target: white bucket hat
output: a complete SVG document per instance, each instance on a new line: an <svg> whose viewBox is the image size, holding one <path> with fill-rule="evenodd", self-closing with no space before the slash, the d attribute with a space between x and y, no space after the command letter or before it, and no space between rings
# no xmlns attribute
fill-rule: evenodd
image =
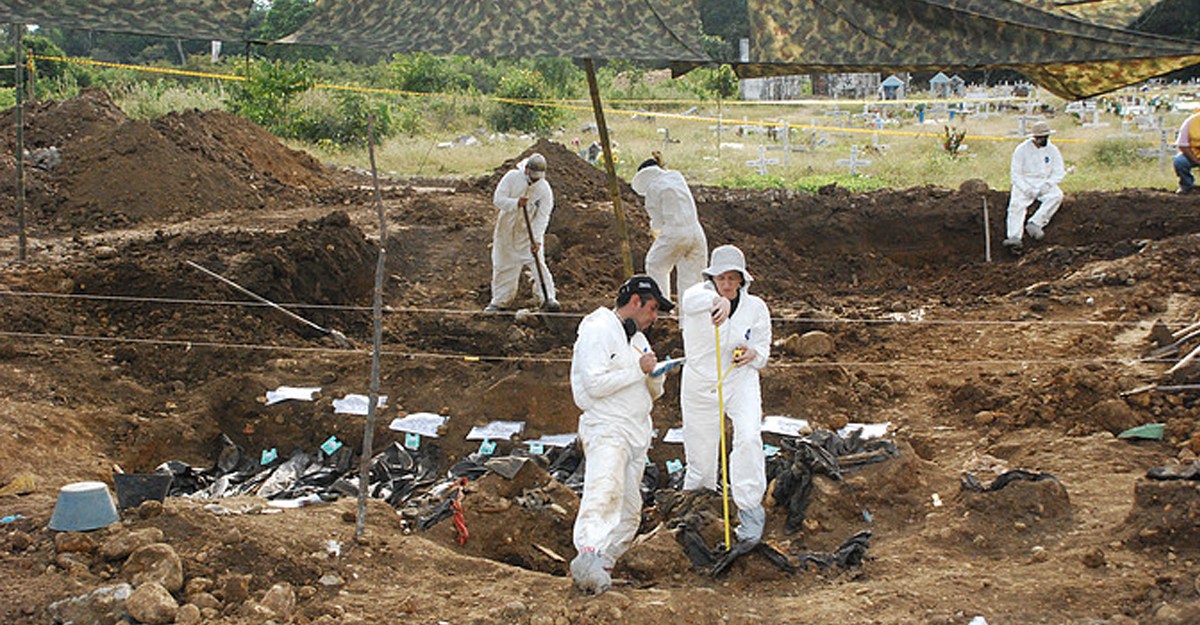
<svg viewBox="0 0 1200 625"><path fill-rule="evenodd" d="M731 270L739 271L747 284L754 280L745 267L745 258L743 252L738 248L732 245L723 245L712 250L710 266L701 272L708 277L714 277Z"/></svg>
<svg viewBox="0 0 1200 625"><path fill-rule="evenodd" d="M1048 136L1056 131L1051 129L1048 123L1044 121L1038 121L1033 124L1028 136L1039 137Z"/></svg>

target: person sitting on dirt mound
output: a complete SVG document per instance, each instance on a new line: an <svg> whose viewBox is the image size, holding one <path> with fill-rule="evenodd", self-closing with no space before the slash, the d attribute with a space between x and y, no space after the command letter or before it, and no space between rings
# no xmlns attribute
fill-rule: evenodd
<svg viewBox="0 0 1200 625"><path fill-rule="evenodd" d="M1187 118L1180 127L1176 143L1180 152L1173 160L1174 168L1179 180L1179 187L1175 193L1182 195L1192 193L1196 191L1194 174L1190 171L1194 168L1200 167L1200 113L1194 113Z"/></svg>
<svg viewBox="0 0 1200 625"><path fill-rule="evenodd" d="M600 307L581 320L573 350L570 378L574 401L583 412L579 419L578 438L585 456L584 487L574 527L574 544L578 553L569 566L575 585L585 592L600 594L611 587L610 569L631 544L639 525L642 502L640 486L652 432L650 413L654 400L663 394L663 376L650 376L656 364L655 355L642 331L656 321L659 312L669 312L675 305L663 295L656 282L647 275L634 275L619 288L614 309Z"/></svg>
<svg viewBox="0 0 1200 625"><path fill-rule="evenodd" d="M762 502L766 487L765 458L761 435L762 410L759 372L768 362L772 336L769 309L762 299L746 292L753 279L746 269L744 254L736 246L724 245L713 250L709 267L703 270L704 280L686 290L680 300L680 315L686 361L684 366L681 389L681 404L686 467L683 490L703 488L716 489L720 439L721 405L733 424L733 442L729 457L730 489L738 511L737 540L755 543L760 540L766 520Z"/></svg>
<svg viewBox="0 0 1200 625"><path fill-rule="evenodd" d="M1062 202L1063 194L1058 185L1065 176L1063 160L1057 147L1049 143L1049 135L1053 133L1046 121L1038 121L1033 125L1030 138L1018 145L1012 156L1010 173L1012 186L1007 214L1006 238L1002 243L1016 253L1022 248L1023 229L1035 240L1042 240L1047 226ZM1026 221L1026 211L1035 200L1040 202L1040 208Z"/></svg>
<svg viewBox="0 0 1200 625"><path fill-rule="evenodd" d="M681 294L687 288L701 281L701 275L708 253L705 233L698 219L696 205L685 179L679 172L666 169L660 154L655 152L652 158L643 162L630 182L633 190L645 198L645 208L650 217L650 226L654 240L645 257L645 271L661 285L667 296L671 297L670 278L672 270L676 271L676 293Z"/></svg>
<svg viewBox="0 0 1200 625"><path fill-rule="evenodd" d="M545 261L544 238L554 205L553 191L546 177L546 160L541 154L533 153L504 175L495 189L493 203L499 211L494 229L492 251L493 272L491 285L492 297L485 311L493 312L510 306L516 294L522 270L528 268L532 273L534 298L540 307L553 311L560 310L553 279Z"/></svg>

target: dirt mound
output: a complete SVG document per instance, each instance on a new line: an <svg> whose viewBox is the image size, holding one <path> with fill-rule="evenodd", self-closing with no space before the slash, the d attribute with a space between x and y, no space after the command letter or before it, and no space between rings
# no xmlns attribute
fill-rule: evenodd
<svg viewBox="0 0 1200 625"><path fill-rule="evenodd" d="M337 172L325 167L307 153L290 149L265 130L242 117L219 110L205 111L192 110L180 113L172 113L153 121L153 127L183 149L197 154L205 160L219 164L256 189L271 195L294 193L314 193L331 187L338 178Z"/></svg>
<svg viewBox="0 0 1200 625"><path fill-rule="evenodd" d="M517 163L536 152L542 154L547 159L547 179L554 190L556 209L562 205L578 203L605 202L610 200L607 176L604 169L588 163L571 150L561 144L543 138L519 155L506 161L489 176L480 179L475 185L477 189L490 195L504 174L513 169ZM624 180L618 179L618 189L627 211L640 210L640 198Z"/></svg>
<svg viewBox="0 0 1200 625"><path fill-rule="evenodd" d="M88 90L76 98L61 102L35 102L28 105L26 149L58 148L62 161L47 172L28 166L28 208L32 221L60 230L102 230L146 222L172 222L219 210L258 210L277 200L293 198L331 186L333 175L308 155L289 149L269 134L237 116L221 112L174 113L150 123L127 118L102 91ZM5 206L13 206L12 168L16 164L10 157L1 163ZM6 153L11 153L15 140L12 130L14 110L4 113Z"/></svg>
<svg viewBox="0 0 1200 625"><path fill-rule="evenodd" d="M818 301L826 296L852 292L860 296L886 297L885 306L918 298L939 298L946 304L977 305L985 296L1010 293L1031 284L1059 277L1065 272L1088 262L1126 257L1139 252L1138 241L1162 238L1166 233L1183 234L1200 230L1192 218L1196 203L1172 194L1146 190L1069 194L1042 243L1030 246L1026 255L1015 260L993 244L993 265L982 262L985 252L982 204L986 198L991 208L988 226L994 240L1004 229L1006 194L925 187L883 189L863 194L810 194L786 190L746 191L699 186L694 192L710 247L731 242L744 248L751 271L757 264L766 268L755 273L757 290L778 300ZM997 265L1012 268L1003 272L991 270Z"/></svg>
<svg viewBox="0 0 1200 625"><path fill-rule="evenodd" d="M254 344L279 340L300 343L320 337L320 333L265 306L185 263L189 259L274 302L339 305L367 303L372 285L373 249L344 213L335 213L314 222L300 222L294 229L264 237L243 232L161 236L111 249L82 263L65 263L49 273L10 274L9 286L35 292L53 291L85 297L93 293L120 298L92 300L85 306L71 306L63 300L38 300L27 307L4 307L0 312L6 328L13 331L101 337L123 335L145 340L177 338L200 342ZM162 383L177 379L190 384L245 364L240 357L221 358L205 349L185 350L186 357L173 350L131 344L117 345L112 356L144 383ZM303 316L321 325L332 318L321 310L298 310ZM351 315L336 315L340 323L356 319ZM162 300L181 300L177 305L164 307ZM220 302L246 302L231 307Z"/></svg>
<svg viewBox="0 0 1200 625"><path fill-rule="evenodd" d="M1131 541L1144 546L1194 546L1200 543L1200 526L1196 523L1200 515L1200 483L1194 480L1161 481L1143 478L1137 482L1134 493L1134 502L1126 521Z"/></svg>

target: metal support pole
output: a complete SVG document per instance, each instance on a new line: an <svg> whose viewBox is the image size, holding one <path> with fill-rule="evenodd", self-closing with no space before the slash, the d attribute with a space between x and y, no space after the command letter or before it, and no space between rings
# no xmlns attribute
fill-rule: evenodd
<svg viewBox="0 0 1200 625"><path fill-rule="evenodd" d="M593 62L589 57L583 60L586 73L595 117L597 124L604 156L609 189L617 221L618 235L621 247L624 274L627 279L633 275L632 253L618 187L613 156L604 114L602 108Z"/></svg>

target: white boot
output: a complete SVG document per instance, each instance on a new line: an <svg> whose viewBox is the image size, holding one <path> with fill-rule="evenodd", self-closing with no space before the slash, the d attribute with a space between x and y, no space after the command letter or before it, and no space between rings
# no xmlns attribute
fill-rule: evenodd
<svg viewBox="0 0 1200 625"><path fill-rule="evenodd" d="M611 578L609 574L604 568L602 561L594 549L585 548L571 561L570 570L574 583L583 592L597 595L607 591L611 588Z"/></svg>

